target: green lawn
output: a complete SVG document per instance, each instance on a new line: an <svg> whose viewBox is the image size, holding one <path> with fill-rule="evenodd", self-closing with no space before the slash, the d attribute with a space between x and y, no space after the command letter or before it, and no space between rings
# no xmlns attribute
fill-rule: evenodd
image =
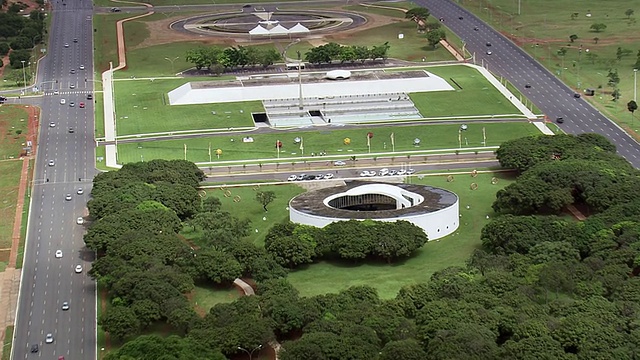
<svg viewBox="0 0 640 360"><path fill-rule="evenodd" d="M12 344L12 340L14 331L14 327L12 324L11 326L7 326L5 330L5 335L3 347L2 360L10 360L11 356Z"/></svg>
<svg viewBox="0 0 640 360"><path fill-rule="evenodd" d="M168 106L168 92L189 81L188 79L157 79L155 80L115 81L114 85L116 94L117 134L122 135L202 129L226 129L232 127L250 127L254 125L250 113L264 111L260 102L254 101L249 102L193 105ZM198 80L216 80L224 78L200 78Z"/></svg>
<svg viewBox="0 0 640 360"><path fill-rule="evenodd" d="M113 62L113 67L118 67L116 30L116 22L121 19L133 16L130 14L123 13L111 14L104 14L96 13L93 17L93 26L96 30L94 33L94 45L97 49L94 53L94 68L97 75L109 69L109 61ZM103 6L113 6L113 3L109 2L109 4ZM97 2L95 6L99 6Z"/></svg>
<svg viewBox="0 0 640 360"><path fill-rule="evenodd" d="M284 158L290 157L298 160L303 157L298 145L294 144L294 137L302 137L305 156L324 151L331 156L341 155L345 157L368 154L367 141L367 134L370 130L374 135L371 141L371 153L391 152L390 134L394 133L395 147L396 151L429 150L455 148L459 146L458 125L416 125L412 126L394 126L371 129L366 128L342 130L320 130L252 135L254 142L245 144L242 139L247 134L225 135L189 139L145 142L125 144L118 144L119 162L124 163L155 159L184 159L184 145L187 144L187 160L195 162L209 162L209 143L212 150L212 160L216 160L215 150L220 148L223 152L219 162L225 161L255 159L260 160L273 160L277 158L275 144L278 139L284 143L279 157ZM479 147L483 145L483 127L485 130L487 146L499 146L503 141L540 133L532 124L523 121L516 123L472 123L460 137L463 147ZM421 138L421 144L418 148L412 144L415 138ZM350 138L350 145L344 145L344 138Z"/></svg>
<svg viewBox="0 0 640 360"><path fill-rule="evenodd" d="M633 70L637 52L640 47L640 24L637 20L640 15L639 9L629 18L624 14L627 9L634 9L631 2L624 0L611 0L604 2L589 2L588 5L571 0L559 0L553 2L553 11L549 11L549 2L544 0L515 1L511 0L494 0L478 2L465 0L460 3L493 26L508 34L512 34L515 41L567 84L579 91L588 88L596 89L596 96L587 98L602 112L617 122L628 131L636 135L640 129L640 123L632 118L626 107L627 103L634 98L634 75ZM617 70L620 78L619 89L622 95L618 101L612 101L611 95L613 88L607 85L607 76L609 69ZM607 26L606 30L597 33L589 28L593 23L602 23ZM618 59L616 53L618 48L631 50L631 54ZM559 55L558 51L562 46L568 50L564 57ZM572 44L568 37L574 33L579 38ZM573 13L579 14L575 19L570 18ZM519 2L521 6L520 15L517 8Z"/></svg>
<svg viewBox="0 0 640 360"><path fill-rule="evenodd" d="M0 160L10 159L19 157L25 142L28 123L28 113L23 109L21 105L11 106L13 105L4 105L0 107Z"/></svg>
<svg viewBox="0 0 640 360"><path fill-rule="evenodd" d="M416 107L424 117L463 116L486 115L516 114L523 116L512 103L507 100L488 80L475 69L467 66L434 66L426 69L444 79L457 91L451 91L416 93L409 94ZM460 84L461 89L455 83Z"/></svg>
<svg viewBox="0 0 640 360"><path fill-rule="evenodd" d="M457 193L460 199L460 226L456 233L440 240L429 242L411 258L394 264L374 263L355 265L348 263L322 261L289 274L288 279L300 292L301 296L311 296L328 293L335 293L355 285L368 285L376 288L381 298L393 298L401 287L410 284L427 281L434 272L450 266L463 266L470 255L480 244L480 231L493 215L491 205L495 198L496 191L510 183L510 176L502 174L481 174L474 178L469 175L454 175L454 182L447 182L445 175L429 177L419 180L414 178L413 183L423 183L452 190ZM500 179L498 185L491 185L491 179L494 176ZM479 185L477 190L471 190L470 185L473 181Z"/></svg>
<svg viewBox="0 0 640 360"><path fill-rule="evenodd" d="M298 186L291 184L283 185L267 185L255 187L240 186L236 187L226 187L223 189L231 191L231 196L227 197L224 196L225 191L220 188L206 190L208 196L214 196L220 198L224 210L241 219L247 219L251 220L251 233L248 237L248 240L259 246L263 246L266 232L274 223L279 223L288 219L289 215L287 207L290 199L296 195L305 191ZM268 206L268 212L265 213L260 203L255 200L256 191L273 191L276 197L274 201ZM180 233L187 238L192 239L197 236L188 229ZM240 196L241 202L233 202L234 196ZM196 240L192 240L197 245L202 245Z"/></svg>
<svg viewBox="0 0 640 360"><path fill-rule="evenodd" d="M240 297L240 292L233 287L229 288L223 288L208 286L196 286L192 296L190 298L191 304L199 310L207 312L215 305L221 303L230 303Z"/></svg>

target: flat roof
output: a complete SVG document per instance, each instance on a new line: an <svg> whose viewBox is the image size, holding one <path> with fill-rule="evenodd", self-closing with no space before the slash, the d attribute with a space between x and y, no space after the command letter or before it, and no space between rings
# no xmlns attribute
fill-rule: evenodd
<svg viewBox="0 0 640 360"><path fill-rule="evenodd" d="M389 218L423 214L438 211L449 207L455 204L458 200L458 196L454 193L445 189L425 185L403 184L354 180L346 183L346 185L327 188L311 191L301 194L291 199L289 206L297 211L313 215L334 218L359 219L372 219ZM415 193L424 197L424 201L417 205L401 209L370 211L357 211L333 208L324 204L324 199L333 195L343 193L356 187L371 184L381 184L395 186L407 191Z"/></svg>

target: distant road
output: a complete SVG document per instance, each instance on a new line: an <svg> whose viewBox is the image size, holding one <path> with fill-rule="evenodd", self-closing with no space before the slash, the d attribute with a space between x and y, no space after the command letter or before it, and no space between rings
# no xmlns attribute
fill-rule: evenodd
<svg viewBox="0 0 640 360"><path fill-rule="evenodd" d="M528 98L551 119L563 116L565 123L558 125L566 132L572 134L588 133L592 132L603 135L616 145L618 153L625 158L636 168L640 168L640 144L628 134L582 98L574 98L574 93L581 93L581 89L571 89L519 47L497 31L454 2L447 0L414 0L416 4L427 7L435 18L443 18L446 25L466 43L466 49L475 54L477 63L484 62L493 73L506 78L523 94ZM491 50L492 54L488 55L486 50ZM525 88L528 83L532 88Z"/></svg>

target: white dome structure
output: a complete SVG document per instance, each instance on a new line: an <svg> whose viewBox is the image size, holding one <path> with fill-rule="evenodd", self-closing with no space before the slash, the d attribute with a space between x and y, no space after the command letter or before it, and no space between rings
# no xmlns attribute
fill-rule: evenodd
<svg viewBox="0 0 640 360"><path fill-rule="evenodd" d="M347 79L351 77L351 72L347 70L333 70L326 73L326 77L327 79L336 80L340 80Z"/></svg>
<svg viewBox="0 0 640 360"><path fill-rule="evenodd" d="M407 184L394 184L375 182L354 181L343 186L321 189L301 194L293 198L289 203L290 220L295 223L310 225L321 228L336 221L359 220L391 221L404 220L410 222L424 230L430 240L439 239L452 233L459 227L459 200L456 194L444 189L421 185Z"/></svg>

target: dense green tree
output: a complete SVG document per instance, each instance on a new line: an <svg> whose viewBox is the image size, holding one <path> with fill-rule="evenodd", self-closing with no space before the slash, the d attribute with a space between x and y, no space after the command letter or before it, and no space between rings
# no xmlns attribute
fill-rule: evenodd
<svg viewBox="0 0 640 360"><path fill-rule="evenodd" d="M446 39L446 34L444 30L440 29L433 29L426 34L426 39L429 45L434 49L435 49L438 43L442 40Z"/></svg>
<svg viewBox="0 0 640 360"><path fill-rule="evenodd" d="M232 255L214 248L204 249L197 252L196 263L196 268L198 269L200 276L218 284L227 283L227 284L232 282L242 274L242 267Z"/></svg>
<svg viewBox="0 0 640 360"><path fill-rule="evenodd" d="M126 343L118 349L107 353L104 360L126 360L130 359L143 360L224 360L227 358L218 351L209 349L187 338L183 338L175 335L164 337L156 335L144 335Z"/></svg>
<svg viewBox="0 0 640 360"><path fill-rule="evenodd" d="M271 254L279 264L286 267L293 268L299 265L312 262L315 254L315 249L312 243L298 240L295 236L285 236L266 241L265 242L265 248L269 254Z"/></svg>
<svg viewBox="0 0 640 360"><path fill-rule="evenodd" d="M429 358L418 342L412 338L407 340L393 341L386 344L382 350L380 355L379 360L397 360L401 359L406 360L421 360Z"/></svg>
<svg viewBox="0 0 640 360"><path fill-rule="evenodd" d="M121 340L139 333L141 325L133 310L124 306L113 306L103 313L98 322L102 329L107 332L115 339Z"/></svg>

